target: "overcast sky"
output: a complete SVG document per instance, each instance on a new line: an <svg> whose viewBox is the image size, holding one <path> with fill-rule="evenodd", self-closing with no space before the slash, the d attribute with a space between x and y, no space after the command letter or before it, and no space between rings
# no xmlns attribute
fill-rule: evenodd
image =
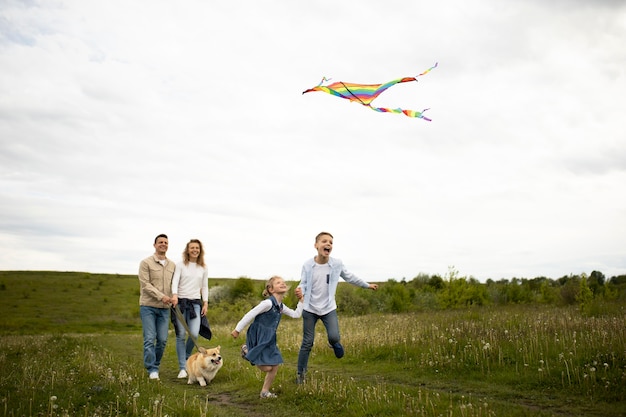
<svg viewBox="0 0 626 417"><path fill-rule="evenodd" d="M348 269L367 281L411 279L421 273L445 275L451 270L480 279L551 277L600 271L609 277L626 273L626 5L621 1L466 0L446 1L316 1L0 0L0 270L49 270L136 274L140 260L154 252L153 239L159 232L170 235L169 258L178 262L187 240L198 237L204 243L210 277L249 277L261 280L275 274L298 281L303 261L315 255L314 236L323 229L335 235L333 256L342 259ZM333 81L375 84L420 73L436 63L440 65L415 83L396 84L378 98L374 105L427 111L430 121L383 113L319 92L301 95L325 76Z"/></svg>

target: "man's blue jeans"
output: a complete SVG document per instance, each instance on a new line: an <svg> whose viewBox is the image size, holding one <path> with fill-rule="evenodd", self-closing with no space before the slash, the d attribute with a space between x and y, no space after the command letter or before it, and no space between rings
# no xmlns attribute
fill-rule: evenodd
<svg viewBox="0 0 626 417"><path fill-rule="evenodd" d="M160 364L167 342L170 318L170 312L169 308L159 308L141 305L140 308L140 313L143 329L143 343L144 365L148 372L158 372Z"/></svg>
<svg viewBox="0 0 626 417"><path fill-rule="evenodd" d="M338 318L336 310L334 310L322 316L307 311L303 311L302 315L303 323L303 339L298 358L298 365L297 370L298 374L303 375L307 370L310 353L314 343L315 333L315 327L318 320L321 320L325 327L327 332L328 342L332 345L340 341Z"/></svg>
<svg viewBox="0 0 626 417"><path fill-rule="evenodd" d="M183 325L179 320L177 316L176 319L175 324L177 328L176 345L177 356L180 370L186 369L186 361L191 355L195 345L193 339L187 335L186 331ZM182 311L182 314L193 336L193 338L197 340L199 333L201 322L201 306L197 304L193 304L196 317L192 319L188 310Z"/></svg>

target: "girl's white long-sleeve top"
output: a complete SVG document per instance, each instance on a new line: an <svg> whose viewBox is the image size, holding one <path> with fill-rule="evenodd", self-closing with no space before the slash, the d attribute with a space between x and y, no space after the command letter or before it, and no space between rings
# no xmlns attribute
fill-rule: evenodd
<svg viewBox="0 0 626 417"><path fill-rule="evenodd" d="M241 333L244 328L253 321L255 317L270 310L272 307L272 302L269 298L262 301L256 306L243 316L243 317L237 324L235 328L237 332ZM281 313L288 316L292 318L300 318L302 314L303 307L303 303L299 302L297 306L296 310L291 309L283 304L282 307Z"/></svg>

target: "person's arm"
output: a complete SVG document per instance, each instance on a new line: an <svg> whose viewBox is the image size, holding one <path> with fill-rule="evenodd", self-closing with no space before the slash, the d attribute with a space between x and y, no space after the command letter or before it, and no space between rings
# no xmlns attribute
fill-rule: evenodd
<svg viewBox="0 0 626 417"><path fill-rule="evenodd" d="M295 294L298 299L303 300L305 295L305 289L307 288L308 282L308 275L306 272L306 263L305 263L302 268L301 273L301 280L295 290Z"/></svg>
<svg viewBox="0 0 626 417"><path fill-rule="evenodd" d="M256 306L243 316L243 318L236 324L235 328L231 334L233 337L237 338L242 330L249 324L253 321L256 316L265 312L269 311L272 307L272 301L269 299L267 299L262 301Z"/></svg>
<svg viewBox="0 0 626 417"><path fill-rule="evenodd" d="M347 282L353 285L358 286L362 288L370 288L370 284L348 271L342 263L341 265L340 276Z"/></svg>
<svg viewBox="0 0 626 417"><path fill-rule="evenodd" d="M292 309L284 305L282 310L281 313L295 319L300 318L302 315L303 307L303 303L301 300L297 305L296 310L292 310Z"/></svg>
<svg viewBox="0 0 626 417"><path fill-rule="evenodd" d="M202 316L205 316L208 309L208 297L209 293L208 284L208 271L206 267L204 267L202 276L201 295L203 302L201 313Z"/></svg>
<svg viewBox="0 0 626 417"><path fill-rule="evenodd" d="M150 267L147 261L145 260L141 262L139 271L138 276L140 283L141 290L147 294L155 300L159 300L165 303L169 302L170 298L157 289L150 281Z"/></svg>
<svg viewBox="0 0 626 417"><path fill-rule="evenodd" d="M173 307L175 307L178 303L178 295L180 279L182 271L181 270L181 265L177 264L173 275L172 282L172 299L171 299Z"/></svg>

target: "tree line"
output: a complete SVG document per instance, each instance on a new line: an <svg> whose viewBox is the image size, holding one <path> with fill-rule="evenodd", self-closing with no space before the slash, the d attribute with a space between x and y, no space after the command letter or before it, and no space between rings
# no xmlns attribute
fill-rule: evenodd
<svg viewBox="0 0 626 417"><path fill-rule="evenodd" d="M490 279L483 283L472 277L461 277L452 267L445 276L420 274L410 280L400 280L392 279L379 283L379 291L365 291L357 287L344 283L340 283L336 296L339 312L346 315L359 315L375 313L401 313L448 309L469 308L488 305L529 304L537 303L558 306L578 306L586 314L601 314L606 308L607 304L619 306L626 303L626 275L614 276L607 280L604 274L596 270L589 274L569 275L556 279L538 277L530 279L520 278L494 280ZM245 277L241 277L226 284L222 283L211 287L209 316L214 315L237 317L259 302L264 282ZM292 287L284 300L285 304L293 307L298 303L293 291L297 283L293 283Z"/></svg>

